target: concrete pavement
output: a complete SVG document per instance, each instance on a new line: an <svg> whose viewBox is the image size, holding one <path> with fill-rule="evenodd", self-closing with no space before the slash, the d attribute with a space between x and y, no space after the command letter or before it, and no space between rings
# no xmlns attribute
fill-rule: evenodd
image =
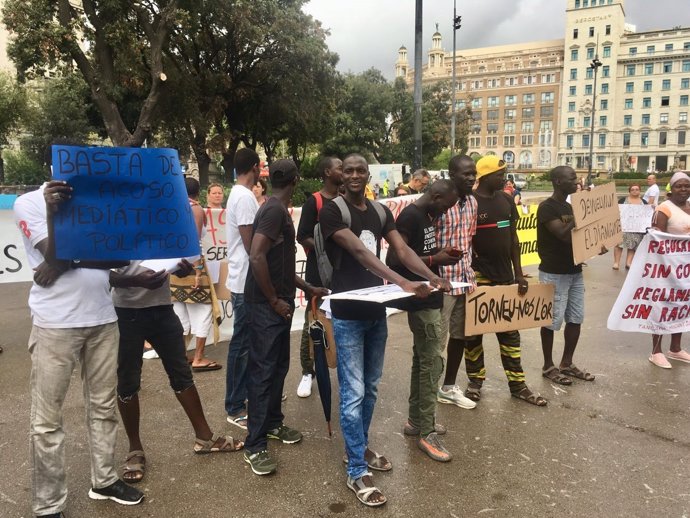
<svg viewBox="0 0 690 518"><path fill-rule="evenodd" d="M149 465L145 481L138 486L148 495L142 505L131 507L88 500L89 464L79 376L76 372L65 407L69 488L67 517L300 517L305 516L506 517L596 516L617 517L690 517L690 441L687 433L690 414L690 365L674 362L672 371L656 368L647 361L651 339L645 335L608 332L605 320L626 273L611 270L611 254L591 260L586 268L586 315L575 363L598 376L594 383L578 381L571 387L558 386L541 377L541 353L538 330L523 331L523 361L529 386L550 400L547 408L538 408L510 397L494 337L485 337L488 378L479 407L470 411L440 404L437 419L450 428L445 443L455 458L450 464L435 463L422 454L411 439L403 436L411 359L410 334L403 314L390 317L386 364L370 439L373 448L386 454L395 465L391 473L375 474L375 479L390 501L380 510L371 510L359 504L345 485L342 442L337 421L337 394L334 394L333 439L328 438L315 384L312 397L301 400L294 395L300 376L298 353L299 332L292 335L292 367L287 379L286 423L305 432L301 445L269 444L279 463L277 475L262 478L252 474L241 453L194 456L192 431L170 388L159 360L146 361L142 389L142 430ZM5 351L0 358L0 517L31 517L28 442L30 360L26 348L31 323L26 305L28 284L0 284L0 343ZM212 428L241 436L239 430L226 423L223 408L225 374L223 370L195 376ZM227 344L209 348L209 356L225 365ZM121 430L117 453L118 460L126 456L126 438ZM562 352L562 333L557 335L555 351ZM462 371L458 383L466 385Z"/></svg>

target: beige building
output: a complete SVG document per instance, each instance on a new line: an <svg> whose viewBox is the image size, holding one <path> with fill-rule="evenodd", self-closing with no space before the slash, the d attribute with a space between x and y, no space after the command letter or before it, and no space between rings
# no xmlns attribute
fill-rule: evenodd
<svg viewBox="0 0 690 518"><path fill-rule="evenodd" d="M458 49L456 56L457 93L455 105L459 108L470 102L474 119L470 127L469 152L497 154L521 169L544 169L566 163L578 169L588 169L591 140L594 169L601 172L632 169L640 172L690 167L687 141L690 86L690 28L677 28L639 33L625 21L624 0L567 0L565 39L474 49ZM432 36L432 47L423 70L423 82L450 80L452 76L452 53L442 48L439 32ZM409 65L406 48L400 47L396 64L396 77L405 77L409 84L413 84L413 71ZM595 56L600 62L596 77L592 65ZM690 10L679 14L690 19Z"/></svg>
<svg viewBox="0 0 690 518"><path fill-rule="evenodd" d="M15 72L15 68L13 64L10 60L7 53L8 48L8 44L9 34L7 30L4 25L0 21L0 71L13 73ZM4 0L0 0L0 13L4 6Z"/></svg>

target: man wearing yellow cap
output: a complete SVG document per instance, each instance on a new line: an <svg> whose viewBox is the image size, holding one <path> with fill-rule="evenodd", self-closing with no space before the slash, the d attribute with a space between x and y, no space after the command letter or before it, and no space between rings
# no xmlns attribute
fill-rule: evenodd
<svg viewBox="0 0 690 518"><path fill-rule="evenodd" d="M517 283L519 295L526 295L528 288L528 283L522 272L520 256L520 246L517 234L517 224L519 217L516 206L512 198L503 191L505 181L504 176L507 165L504 161L495 156L482 157L477 163L477 175L478 185L474 193L477 204L477 225L473 243L474 253L472 263L478 285L507 285ZM527 387L520 357L520 335L518 331L496 332L500 348L501 359L512 396L537 406L545 406L548 402L538 394L534 393ZM485 378L484 355L481 335L467 338L466 359L467 373L470 381L465 395L475 401L479 401L481 388Z"/></svg>

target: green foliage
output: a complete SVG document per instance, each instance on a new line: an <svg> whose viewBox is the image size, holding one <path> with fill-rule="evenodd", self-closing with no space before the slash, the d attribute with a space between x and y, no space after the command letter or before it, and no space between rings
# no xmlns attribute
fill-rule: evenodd
<svg viewBox="0 0 690 518"><path fill-rule="evenodd" d="M292 205L295 207L299 207L304 204L309 195L321 189L322 185L321 181L313 178L302 178L298 184L292 197Z"/></svg>
<svg viewBox="0 0 690 518"><path fill-rule="evenodd" d="M3 154L5 169L6 184L11 185L39 185L48 179L48 174L41 164L28 154L22 151L5 151Z"/></svg>
<svg viewBox="0 0 690 518"><path fill-rule="evenodd" d="M24 115L26 107L26 96L23 88L7 73L0 72L0 148L7 145L12 134L16 132L19 126L21 117Z"/></svg>
<svg viewBox="0 0 690 518"><path fill-rule="evenodd" d="M428 166L429 169L436 170L447 170L451 156L450 148L447 148L442 150L439 154L437 154Z"/></svg>
<svg viewBox="0 0 690 518"><path fill-rule="evenodd" d="M633 172L617 172L613 174L613 179L631 179L646 180L648 173L639 172L641 173Z"/></svg>

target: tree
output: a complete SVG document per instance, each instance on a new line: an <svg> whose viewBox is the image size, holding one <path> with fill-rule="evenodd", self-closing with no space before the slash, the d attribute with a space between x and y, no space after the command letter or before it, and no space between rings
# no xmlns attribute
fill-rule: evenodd
<svg viewBox="0 0 690 518"><path fill-rule="evenodd" d="M26 96L23 88L18 85L15 79L6 73L0 72L0 183L4 183L4 163L2 157L2 151L9 143L10 139L17 130L26 108Z"/></svg>
<svg viewBox="0 0 690 518"><path fill-rule="evenodd" d="M70 69L74 63L88 85L94 102L100 111L109 137L117 146L141 146L153 129L157 118L156 108L165 89L166 76L163 69L163 56L171 29L183 19L186 9L179 7L183 0L81 0L82 9L69 0L7 0L3 12L4 25L14 34L8 52L15 63L22 78L42 76L47 70Z"/></svg>

